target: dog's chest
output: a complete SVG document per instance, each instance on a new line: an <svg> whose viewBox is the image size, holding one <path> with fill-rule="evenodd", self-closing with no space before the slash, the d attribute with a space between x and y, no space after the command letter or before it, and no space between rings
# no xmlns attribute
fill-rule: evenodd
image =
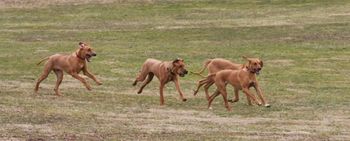
<svg viewBox="0 0 350 141"><path fill-rule="evenodd" d="M173 81L175 77L175 75L169 74L168 77L167 82Z"/></svg>
<svg viewBox="0 0 350 141"><path fill-rule="evenodd" d="M255 85L255 83L256 82L253 81L249 82L248 87L248 88L256 86Z"/></svg>

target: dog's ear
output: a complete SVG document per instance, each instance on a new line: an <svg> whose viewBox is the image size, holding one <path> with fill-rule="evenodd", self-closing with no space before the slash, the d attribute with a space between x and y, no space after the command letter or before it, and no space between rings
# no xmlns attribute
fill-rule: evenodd
<svg viewBox="0 0 350 141"><path fill-rule="evenodd" d="M82 48L85 46L85 43L81 42L79 42L79 47Z"/></svg>
<svg viewBox="0 0 350 141"><path fill-rule="evenodd" d="M184 60L180 58L176 58L175 61L174 59L172 63L175 64L179 62L180 61L184 61Z"/></svg>
<svg viewBox="0 0 350 141"><path fill-rule="evenodd" d="M263 67L263 61L261 59L260 62L261 67Z"/></svg>
<svg viewBox="0 0 350 141"><path fill-rule="evenodd" d="M245 56L243 56L241 57L249 62L249 64L250 64L252 60Z"/></svg>

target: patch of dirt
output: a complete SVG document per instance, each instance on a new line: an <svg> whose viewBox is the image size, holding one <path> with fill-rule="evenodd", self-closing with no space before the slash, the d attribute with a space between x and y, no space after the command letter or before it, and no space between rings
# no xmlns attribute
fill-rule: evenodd
<svg viewBox="0 0 350 141"><path fill-rule="evenodd" d="M271 139L271 138L292 140L299 139L304 139L307 137L318 137L318 134L324 132L330 132L334 130L334 124L329 124L331 121L323 120L286 120L274 118L245 118L240 116L222 117L218 116L211 112L188 110L157 109L147 109L146 112L132 112L136 110L130 109L128 113L95 113L98 115L98 119L107 121L108 123L113 122L111 123L117 122L125 125L131 128L134 128L139 131L149 133L170 132L168 133L177 132L189 132L199 134L206 132L224 132L228 134L233 134L239 138L250 139L265 139L263 138ZM338 133L341 134L333 137L338 139L340 135L346 139L350 139L349 135L345 133ZM276 132L272 130L266 131L262 131L265 127L268 129L274 128ZM332 121L336 121L336 119L332 119ZM348 118L347 122L349 122Z"/></svg>
<svg viewBox="0 0 350 141"><path fill-rule="evenodd" d="M46 134L52 134L53 132L52 128L48 125L44 124L33 124L35 125L31 124L6 124L1 127L1 128L6 130L10 130L19 129L23 131L28 133L33 132L40 132Z"/></svg>

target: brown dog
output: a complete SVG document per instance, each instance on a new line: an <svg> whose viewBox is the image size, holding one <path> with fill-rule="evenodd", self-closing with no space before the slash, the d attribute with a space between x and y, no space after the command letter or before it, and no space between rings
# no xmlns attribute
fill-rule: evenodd
<svg viewBox="0 0 350 141"><path fill-rule="evenodd" d="M59 90L59 86L61 83L63 78L64 72L64 71L69 74L83 83L88 90L91 90L91 87L84 78L82 78L79 74L80 71L83 71L84 74L94 80L98 85L102 84L95 76L88 71L86 61L88 61L89 62L91 57L96 55L96 54L91 47L84 43L80 42L79 45L79 49L78 49L73 53L71 55L67 55L57 54L50 56L40 61L37 65L46 60L47 60L43 72L37 81L35 88L35 92L37 93L39 88L39 84L45 79L46 79L49 74L52 70L54 71L57 77L57 81L54 90L56 94L56 95L60 96L61 94Z"/></svg>
<svg viewBox="0 0 350 141"><path fill-rule="evenodd" d="M232 70L238 70L242 68L244 66L241 64L234 63L228 60L220 58L216 58L214 59L209 59L204 62L204 67L198 72L191 72L193 73L204 77L206 77L200 74L203 73L206 68L208 69L208 74L213 74L221 70L229 69ZM209 94L208 90L210 86L214 84L214 81L208 81L207 83L203 83L204 80L200 81L199 81L197 85L197 89L193 92L195 96L198 92L200 88L200 87L204 85L204 88L207 100L209 100ZM236 98L234 99L237 100L232 102L237 102L239 100ZM230 101L232 101L231 99Z"/></svg>
<svg viewBox="0 0 350 141"><path fill-rule="evenodd" d="M249 105L251 105L251 100L253 100L256 104L260 105L262 104L267 107L269 107L270 106L265 99L259 86L259 84L256 78L256 73L257 73L261 70L262 66L262 64L259 59L247 58L248 62L248 63L244 64L243 69L237 70L222 70L220 71L215 74L211 74L206 77L206 81L214 81L214 82L217 87L217 89L212 96L210 96L208 104L208 108L211 108L211 104L215 97L216 97L220 94L222 95L225 103L225 107L230 111L231 109L229 105L228 104L226 86L227 84L231 84L234 88L236 98L238 98L238 91L241 90L246 94ZM250 93L249 89L250 87L254 87L262 103L259 102L254 95Z"/></svg>
<svg viewBox="0 0 350 141"><path fill-rule="evenodd" d="M168 82L173 81L175 84L177 90L182 100L182 101L186 101L180 88L179 79L178 81L178 76L184 77L188 72L185 68L185 64L183 59L178 58L173 61L169 62L165 62L154 59L147 59L143 64L140 72L133 84L134 87L139 81L143 81L143 83L137 93L139 94L142 93L143 88L153 79L154 75L159 79L160 83L160 105L164 105L164 100L163 91L164 87Z"/></svg>

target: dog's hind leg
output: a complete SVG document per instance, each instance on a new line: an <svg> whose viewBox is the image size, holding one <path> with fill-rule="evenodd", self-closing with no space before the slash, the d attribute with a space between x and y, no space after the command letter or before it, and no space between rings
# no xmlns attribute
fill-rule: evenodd
<svg viewBox="0 0 350 141"><path fill-rule="evenodd" d="M209 100L209 90L210 86L214 84L214 81L208 81L204 87L204 89L206 96L207 100Z"/></svg>
<svg viewBox="0 0 350 141"><path fill-rule="evenodd" d="M221 91L217 90L209 97L208 104L208 109L212 109L211 104L214 99L221 93L219 92Z"/></svg>
<svg viewBox="0 0 350 141"><path fill-rule="evenodd" d="M34 90L36 94L38 92L39 86L42 81L47 78L49 74L52 70L52 62L50 61L48 61L44 67L44 70L41 75L37 81L36 85Z"/></svg>
<svg viewBox="0 0 350 141"><path fill-rule="evenodd" d="M59 86L61 83L63 79L63 72L64 71L60 70L55 69L54 71L56 75L57 79L57 81L54 89L55 93L57 96L61 96L61 94L59 90Z"/></svg>
<svg viewBox="0 0 350 141"><path fill-rule="evenodd" d="M228 111L231 111L231 109L228 103L227 96L227 92L225 87L221 89L220 88L220 92L223 97L225 106Z"/></svg>
<svg viewBox="0 0 350 141"><path fill-rule="evenodd" d="M229 100L229 102L233 103L234 102L238 102L239 100L239 89L238 88L234 88L234 99L233 100ZM248 97L247 96L247 98L248 98Z"/></svg>
<svg viewBox="0 0 350 141"><path fill-rule="evenodd" d="M207 78L203 79L199 81L198 81L196 90L194 90L194 95L193 93L194 97L198 92L201 87L205 84L206 84L206 80Z"/></svg>
<svg viewBox="0 0 350 141"><path fill-rule="evenodd" d="M149 73L146 80L145 79L142 85L137 93L139 94L142 93L143 88L152 81L152 80L154 76L154 74L153 73Z"/></svg>
<svg viewBox="0 0 350 141"><path fill-rule="evenodd" d="M145 67L146 66L143 66L140 72L136 78L132 85L134 86L139 82L144 81L149 73L148 69L147 71Z"/></svg>

